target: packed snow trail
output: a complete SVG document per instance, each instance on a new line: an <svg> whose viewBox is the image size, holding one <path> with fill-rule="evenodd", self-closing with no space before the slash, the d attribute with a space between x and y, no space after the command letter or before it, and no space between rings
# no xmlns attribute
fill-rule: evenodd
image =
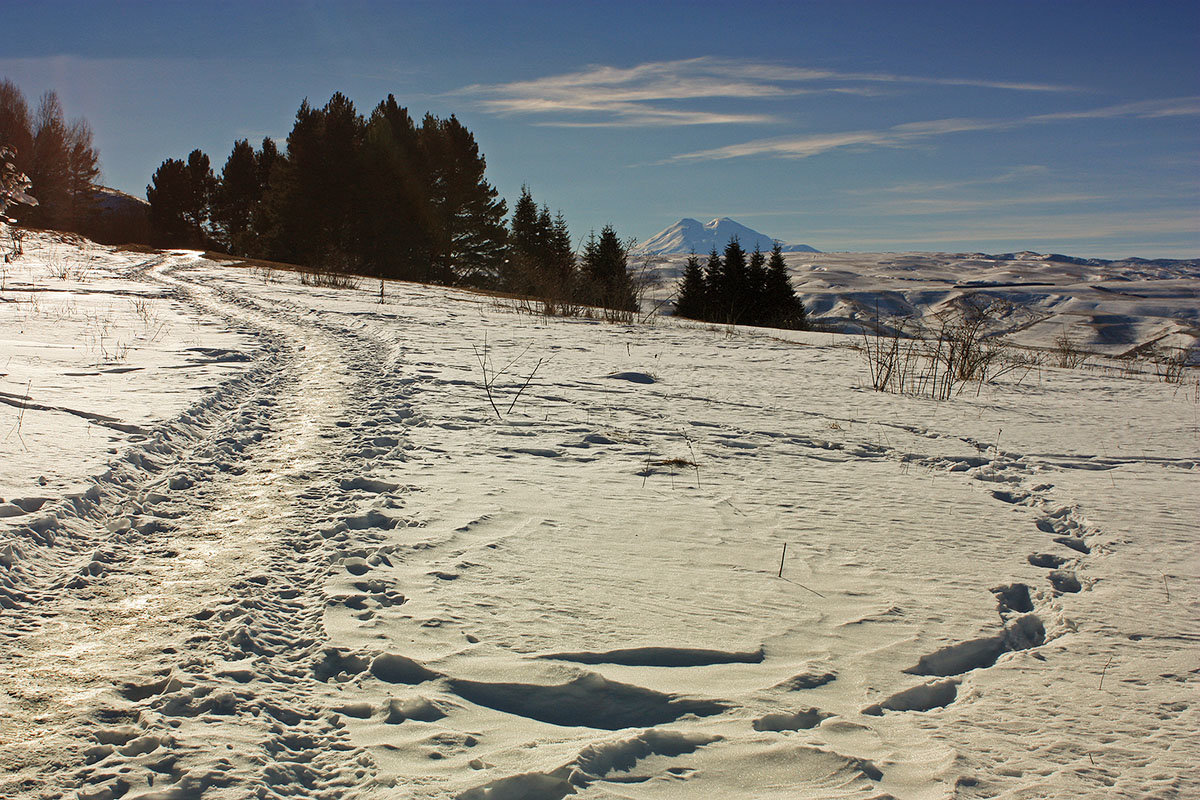
<svg viewBox="0 0 1200 800"><path fill-rule="evenodd" d="M312 667L327 646L322 626L325 539L317 532L339 509L338 482L354 462L344 421L381 363L378 352L359 339L333 337L293 315L263 313L244 298L232 298L169 275L194 257L176 256L155 267L148 278L165 281L206 313L256 327L264 344L257 367L126 457L130 470L101 477L74 517L68 515L52 573L37 575L24 605L27 633L6 642L5 713L6 791L52 795L71 786L86 786L80 797L105 797L152 789L160 796L197 796L210 785L235 796L302 789L310 797L352 796L351 788L369 786L370 759L345 744L345 733L313 704L322 693Z"/></svg>

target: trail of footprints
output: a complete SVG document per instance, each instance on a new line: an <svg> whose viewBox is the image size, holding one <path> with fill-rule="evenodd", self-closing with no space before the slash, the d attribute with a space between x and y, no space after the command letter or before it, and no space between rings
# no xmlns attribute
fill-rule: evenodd
<svg viewBox="0 0 1200 800"><path fill-rule="evenodd" d="M947 706L956 700L962 676L971 671L991 667L1005 653L1039 647L1049 640L1042 615L1060 615L1059 609L1053 607L1060 595L1079 592L1091 586L1077 574L1080 558L1091 553L1092 547L1088 542L1098 531L1082 521L1077 508L1055 505L1046 495L1053 485L1041 483L1027 490L1018 487L1028 472L1023 460L1013 454L998 452L993 460L971 459L965 469L972 478L989 483L1007 484L1013 488L991 490L992 497L1001 502L1032 507L1041 512L1035 523L1038 530L1048 535L1050 542L1064 547L1069 553L1034 552L1027 555L1029 565L1047 570L1048 592L1037 590L1024 583L997 585L990 590L997 600L997 611L1003 623L1001 633L948 646L920 658L917 664L903 671L910 674L941 678L905 689L863 709L863 715L880 715L887 711L926 711ZM931 465L946 467L946 461L932 461Z"/></svg>
<svg viewBox="0 0 1200 800"><path fill-rule="evenodd" d="M144 676L121 679L111 702L93 710L78 732L93 740L77 754L84 763L73 775L54 778L59 789L78 786L78 798L100 800L132 794L148 798L195 798L213 788L232 787L263 796L349 797L368 784L375 769L369 755L351 745L344 724L319 703L326 680L355 666L330 653L323 626L325 569L313 567L333 562L368 565L386 562L386 548L371 547L396 520L395 512L346 513L354 495L391 489L392 485L360 478L341 486L334 477L356 462L393 453L401 441L372 429L366 440L356 430L333 434L321 475L300 476L310 486L300 494L264 563L249 550L244 574L227 587L225 599L194 614L195 626L181 649L166 647L158 664L146 664ZM1 551L6 569L0 573L0 600L20 624L6 634L16 639L39 626L38 605L49 605L62 590L86 595L92 582L102 591L109 572L139 557L171 559L172 528L195 527L194 517L211 513L223 481L259 466L258 443L271 433L292 386L280 378L295 353L268 325L258 331L266 343L264 356L243 377L225 384L199 406L128 451L86 493L65 499L44 516L19 526ZM376 404L404 402L396 386L374 388L380 357L369 341L360 352L350 352L351 368L363 377L362 394ZM327 600L384 606L403 602L403 597L384 582L367 578L355 583L356 595ZM381 415L378 408L362 409L376 425L400 424L405 414ZM29 515L41 510L42 502L12 503ZM322 526L318 520L340 517L340 523Z"/></svg>

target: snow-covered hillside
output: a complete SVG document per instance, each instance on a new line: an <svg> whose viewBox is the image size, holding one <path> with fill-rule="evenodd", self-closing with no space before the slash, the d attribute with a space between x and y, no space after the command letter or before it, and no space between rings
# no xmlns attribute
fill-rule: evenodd
<svg viewBox="0 0 1200 800"><path fill-rule="evenodd" d="M490 296L408 284L337 289L301 285L295 273L233 265L188 252L130 252L32 234L0 286L0 687L0 796L18 798L638 798L1182 798L1200 795L1195 619L1200 618L1200 402L1194 387L1102 369L1036 369L941 402L870 392L854 336L731 330L666 318L629 326L525 316ZM890 273L902 288L911 274L894 264Z"/></svg>
<svg viewBox="0 0 1200 800"><path fill-rule="evenodd" d="M720 252L732 238L736 238L748 253L757 247L766 253L773 248L775 240L727 217L720 217L703 224L694 219L684 218L656 234L633 250L632 254L638 257L696 253L703 255L715 248ZM783 245L783 252L819 252L810 246L801 244Z"/></svg>
<svg viewBox="0 0 1200 800"><path fill-rule="evenodd" d="M1200 260L1158 260L1130 259L1110 261L1024 252L997 255L929 253L846 253L790 254L786 256L793 284L814 322L823 329L854 333L875 323L937 326L937 316L969 299L992 309L991 331L1027 347L1055 349L1067 341L1079 348L1112 356L1146 355L1152 350L1175 352L1200 347ZM650 259L647 274L652 284L649 300L667 310L687 257L669 256Z"/></svg>

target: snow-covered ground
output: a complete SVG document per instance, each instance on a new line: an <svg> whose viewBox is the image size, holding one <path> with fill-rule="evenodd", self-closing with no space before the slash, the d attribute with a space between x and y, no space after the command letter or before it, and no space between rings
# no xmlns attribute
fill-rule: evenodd
<svg viewBox="0 0 1200 800"><path fill-rule="evenodd" d="M825 328L855 333L872 320L904 320L908 328L917 322L927 329L937 327L937 317L966 298L989 310L992 319L988 329L1024 347L1055 350L1064 342L1087 351L1115 357L1151 355L1154 351L1169 353L1200 347L1200 260L1096 260L1026 252L1000 255L928 253L796 253L786 255L795 288L812 316ZM666 308L688 256L674 255L643 259L638 266L656 284L647 295Z"/></svg>
<svg viewBox="0 0 1200 800"><path fill-rule="evenodd" d="M26 798L638 798L1182 798L1200 795L1200 633L1200 401L1194 388L1109 369L1036 369L942 402L872 392L854 336L733 330L663 318L626 326L521 315L489 296L404 284L341 289L301 286L295 273L238 267L190 253L135 253L32 234L0 286L0 664L0 796ZM1138 285L1195 320L1196 275L1166 276ZM877 271L844 269L864 294L896 290ZM1088 277L1065 276L1062 304L1091 302ZM896 279L943 280L931 266ZM805 297L817 294L795 260Z"/></svg>

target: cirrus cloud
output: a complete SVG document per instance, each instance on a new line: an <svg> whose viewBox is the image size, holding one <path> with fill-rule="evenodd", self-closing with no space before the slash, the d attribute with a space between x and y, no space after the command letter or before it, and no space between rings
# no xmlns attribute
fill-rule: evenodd
<svg viewBox="0 0 1200 800"><path fill-rule="evenodd" d="M661 163L711 161L757 156L799 159L847 148L869 149L908 146L924 140L956 133L1006 130L1048 123L1100 119L1131 118L1149 119L1200 115L1200 97L1192 96L1126 103L1090 109L1051 113L1008 119L949 118L904 123L880 129L851 131L757 139L729 145L675 155Z"/></svg>
<svg viewBox="0 0 1200 800"><path fill-rule="evenodd" d="M1047 84L961 78L932 78L895 74L822 70L751 61L702 57L682 60L649 62L630 67L592 66L583 70L529 80L495 84L474 84L455 91L454 95L474 97L484 110L501 115L531 115L543 118L536 124L566 127L642 127L746 123L760 124L781 121L773 114L674 107L681 103L723 98L744 101L777 99L809 94L880 94L884 86L900 84L969 87L1014 91L1051 92L1074 91L1072 87Z"/></svg>

